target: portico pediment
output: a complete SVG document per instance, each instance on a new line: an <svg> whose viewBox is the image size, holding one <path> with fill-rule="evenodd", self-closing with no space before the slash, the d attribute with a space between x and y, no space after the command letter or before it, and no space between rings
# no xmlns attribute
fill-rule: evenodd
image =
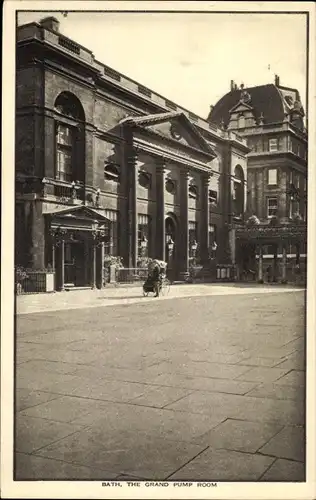
<svg viewBox="0 0 316 500"><path fill-rule="evenodd" d="M103 214L101 210L94 209L90 207L86 206L73 206L75 207L70 207L58 209L55 208L51 211L46 212L45 216L49 217L52 226L75 227L89 228L106 224L111 221Z"/></svg>
<svg viewBox="0 0 316 500"><path fill-rule="evenodd" d="M186 147L197 150L211 159L215 158L216 154L210 145L206 141L195 126L183 112L168 112L167 113L163 113L141 116L143 117L134 117L126 118L120 123L123 125L125 124L154 135L163 139L168 140L169 144L173 144L175 149L179 149Z"/></svg>

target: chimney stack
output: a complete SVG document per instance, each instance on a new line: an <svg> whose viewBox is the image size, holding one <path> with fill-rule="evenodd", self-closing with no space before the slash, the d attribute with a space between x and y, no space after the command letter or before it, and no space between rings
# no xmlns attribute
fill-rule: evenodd
<svg viewBox="0 0 316 500"><path fill-rule="evenodd" d="M59 32L59 29L60 23L57 18L56 18L52 16L44 18L40 21L40 23L45 29L56 32Z"/></svg>
<svg viewBox="0 0 316 500"><path fill-rule="evenodd" d="M277 75L275 75L275 84L277 87L280 86L280 77Z"/></svg>
<svg viewBox="0 0 316 500"><path fill-rule="evenodd" d="M235 90L235 85L234 80L231 80L230 89L231 91Z"/></svg>

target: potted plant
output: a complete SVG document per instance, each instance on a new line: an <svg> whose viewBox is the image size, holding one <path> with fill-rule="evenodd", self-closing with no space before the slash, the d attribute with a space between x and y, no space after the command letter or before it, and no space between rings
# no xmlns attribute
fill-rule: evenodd
<svg viewBox="0 0 316 500"><path fill-rule="evenodd" d="M113 256L109 254L104 256L104 286L108 283L112 283L116 281L116 274L118 269L120 269L124 268L123 261L122 257L117 256Z"/></svg>

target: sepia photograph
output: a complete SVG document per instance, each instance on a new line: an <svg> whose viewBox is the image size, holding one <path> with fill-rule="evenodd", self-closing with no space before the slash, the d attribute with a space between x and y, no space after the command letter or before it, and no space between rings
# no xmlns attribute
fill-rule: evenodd
<svg viewBox="0 0 316 500"><path fill-rule="evenodd" d="M53 498L50 482L95 482L101 498L128 495L207 498L215 497L224 483L256 483L262 490L279 482L280 493L289 482L294 496L308 482L307 453L307 356L315 348L307 349L307 332L316 333L307 312L312 299L309 218L309 190L311 150L309 126L311 119L310 38L314 28L309 2L301 3L252 2L243 10L223 1L201 10L196 2L181 2L173 9L164 1L151 11L143 7L157 2L126 2L118 11L111 1L92 9L87 2L42 2L20 2L12 11L12 61L15 83L12 116L12 235L12 296L12 409L12 481L22 487L46 488L46 498Z"/></svg>

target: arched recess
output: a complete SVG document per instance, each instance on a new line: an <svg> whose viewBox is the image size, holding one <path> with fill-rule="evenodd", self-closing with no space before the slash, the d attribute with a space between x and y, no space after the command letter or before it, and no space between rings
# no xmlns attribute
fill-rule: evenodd
<svg viewBox="0 0 316 500"><path fill-rule="evenodd" d="M55 177L62 181L68 182L77 181L81 183L85 183L85 115L83 107L79 99L72 93L66 91L60 93L55 101L55 138Z"/></svg>
<svg viewBox="0 0 316 500"><path fill-rule="evenodd" d="M244 192L245 178L243 168L239 165L237 165L234 170L234 177L233 192L234 190L233 199L233 212L236 217L242 217L244 213L244 206L245 196Z"/></svg>

